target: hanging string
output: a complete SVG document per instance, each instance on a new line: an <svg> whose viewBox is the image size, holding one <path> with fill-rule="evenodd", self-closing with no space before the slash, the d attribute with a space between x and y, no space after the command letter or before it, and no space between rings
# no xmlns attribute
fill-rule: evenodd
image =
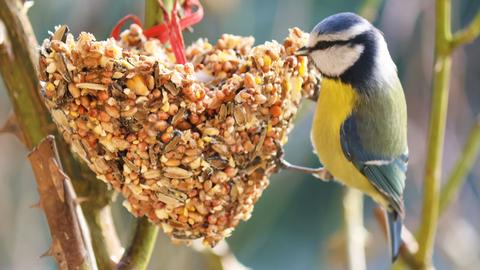
<svg viewBox="0 0 480 270"><path fill-rule="evenodd" d="M160 40L160 42L165 43L169 41L173 52L175 56L177 63L184 64L186 61L182 31L187 28L194 25L202 20L204 13L203 8L198 0L186 0L182 6L185 15L180 19L178 9L177 0L175 0L171 13L169 15L161 0L158 1L164 17L164 22L161 24L143 30L144 35L148 38L155 38ZM111 33L112 37L118 40L120 37L120 33L123 26L129 20L143 28L140 20L136 15L128 14L117 22Z"/></svg>

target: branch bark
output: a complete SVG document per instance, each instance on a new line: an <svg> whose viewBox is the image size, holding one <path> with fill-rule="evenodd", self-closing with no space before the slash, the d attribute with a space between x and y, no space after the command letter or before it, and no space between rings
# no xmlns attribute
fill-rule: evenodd
<svg viewBox="0 0 480 270"><path fill-rule="evenodd" d="M30 153L28 157L35 175L40 196L40 204L46 215L52 237L52 245L47 254L54 256L60 269L97 269L95 262L95 258L90 243L88 228L84 222L81 210L76 205L76 195L67 176L63 173L60 163L55 143L53 136L48 136Z"/></svg>

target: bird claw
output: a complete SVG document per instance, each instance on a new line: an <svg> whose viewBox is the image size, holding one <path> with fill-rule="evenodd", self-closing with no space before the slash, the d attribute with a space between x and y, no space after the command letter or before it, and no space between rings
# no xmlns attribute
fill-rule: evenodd
<svg viewBox="0 0 480 270"><path fill-rule="evenodd" d="M281 169L288 169L289 165L288 167L289 163L284 159L285 154L283 146L278 142L275 142L277 150L275 157L275 160L274 160L276 168Z"/></svg>
<svg viewBox="0 0 480 270"><path fill-rule="evenodd" d="M277 150L275 156L274 160L276 167L281 168L283 167L282 162L284 155L284 151L282 146L277 142L275 142Z"/></svg>

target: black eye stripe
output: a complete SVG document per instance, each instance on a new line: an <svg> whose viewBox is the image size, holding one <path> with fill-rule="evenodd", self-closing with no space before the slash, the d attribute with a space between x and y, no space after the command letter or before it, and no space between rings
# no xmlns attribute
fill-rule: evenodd
<svg viewBox="0 0 480 270"><path fill-rule="evenodd" d="M364 44L365 42L366 35L370 33L366 32L353 37L351 39L345 40L338 40L322 41L318 41L314 46L310 48L310 51L320 50L324 50L330 48L334 46L342 46L347 45L351 47L358 44Z"/></svg>
<svg viewBox="0 0 480 270"><path fill-rule="evenodd" d="M317 50L324 50L337 45L346 45L352 43L352 40L334 40L332 41L320 41L315 44L316 45L311 48L312 51Z"/></svg>

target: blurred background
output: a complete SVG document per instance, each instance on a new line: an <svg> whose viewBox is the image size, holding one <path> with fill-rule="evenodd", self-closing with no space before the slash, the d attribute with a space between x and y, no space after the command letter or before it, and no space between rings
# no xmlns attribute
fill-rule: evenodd
<svg viewBox="0 0 480 270"><path fill-rule="evenodd" d="M346 269L342 232L342 187L337 184L321 182L312 177L282 172L271 177L271 184L257 204L251 219L240 224L228 242L240 262L253 269ZM384 32L391 54L399 69L399 75L405 89L409 111L409 132L410 162L406 192L406 226L413 231L417 228L421 209L422 181L431 90L434 30L434 0L370 0L368 5L379 7L368 10L376 26ZM30 165L26 161L26 151L12 135L1 135L0 143L0 269L56 269L52 258L38 258L49 248L50 238L43 212L29 207L39 200ZM288 28L296 26L307 32L319 21L329 15L344 11L358 12L364 8L365 2L354 0L203 0L205 17L192 33L185 32L186 45L203 36L213 42L223 33L254 36L257 44L274 39L281 41L288 35ZM441 219L436 245L435 262L437 269L475 269L480 263L480 167L477 163L460 193L459 200L452 205ZM47 32L59 24L68 24L74 34L84 31L92 32L99 39L105 39L117 20L129 13L143 15L143 0L103 0L65 1L40 0L30 10L28 14L39 42L48 36ZM455 51L454 57L443 172L447 175L458 156L467 133L480 112L480 40ZM161 232L149 269L209 269L209 259L189 248L171 244ZM318 166L306 130L310 129L313 103L306 101L298 117L286 149L287 159L293 163L311 166ZM387 269L389 262L388 247L380 227L372 215L374 204L366 198L365 213L365 225L369 233L367 252L368 269ZM453 30L459 29L471 20L480 7L479 0L453 1ZM118 203L114 210L121 239L125 244L132 232L133 219ZM4 86L0 78L0 124L6 119L11 109Z"/></svg>

